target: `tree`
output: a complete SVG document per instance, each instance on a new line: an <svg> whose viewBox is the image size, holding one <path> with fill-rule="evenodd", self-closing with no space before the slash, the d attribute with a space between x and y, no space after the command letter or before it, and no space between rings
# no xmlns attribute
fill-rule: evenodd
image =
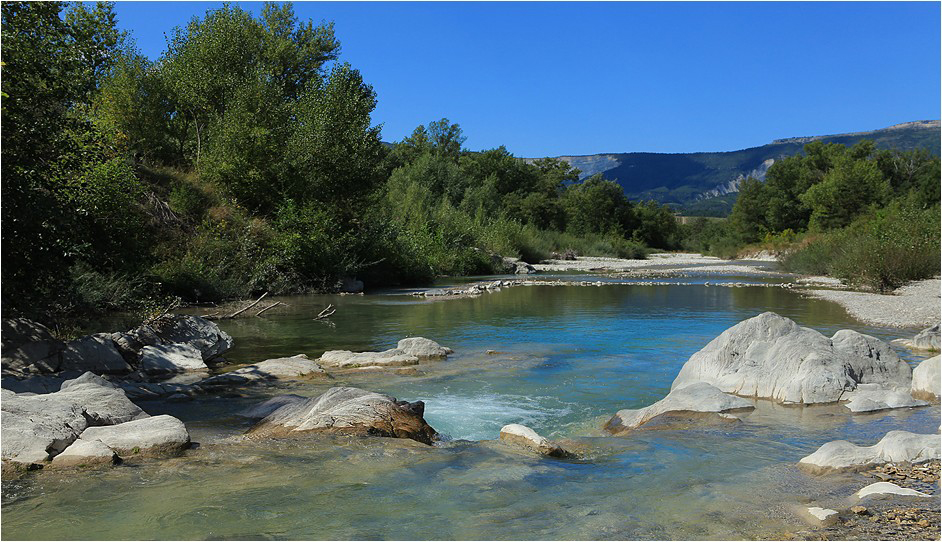
<svg viewBox="0 0 942 542"><path fill-rule="evenodd" d="M565 209L567 230L576 234L607 233L617 233L622 235L634 229L636 218L631 205L625 196L622 187L614 182L603 179L600 173L568 187L563 197L563 204Z"/></svg>
<svg viewBox="0 0 942 542"><path fill-rule="evenodd" d="M874 161L863 158L854 158L854 154L847 154L837 159L835 164L825 175L822 181L809 188L801 197L801 201L812 210L809 228L820 231L843 227L851 223L855 217L867 210L870 205L884 205L890 197L890 187Z"/></svg>
<svg viewBox="0 0 942 542"><path fill-rule="evenodd" d="M98 3L91 10L80 4L67 8L64 3L6 2L2 4L3 79L2 122L2 189L3 305L9 309L38 308L63 292L67 270L79 260L100 258L111 239L100 240L100 236L119 236L138 224L128 214L136 209L133 175L128 178L128 165L95 129L88 116L89 101L98 88L101 76L112 68L121 36L115 27L111 3ZM140 261L111 254L101 267L133 265Z"/></svg>
<svg viewBox="0 0 942 542"><path fill-rule="evenodd" d="M749 243L758 241L768 230L768 226L765 221L768 201L763 183L755 178L750 177L741 183L739 195L728 219L730 230L741 243Z"/></svg>

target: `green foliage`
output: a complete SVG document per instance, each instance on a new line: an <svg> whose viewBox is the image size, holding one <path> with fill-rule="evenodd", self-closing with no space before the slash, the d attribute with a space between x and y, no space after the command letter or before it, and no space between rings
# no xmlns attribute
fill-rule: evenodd
<svg viewBox="0 0 942 542"><path fill-rule="evenodd" d="M910 281L932 277L940 273L940 217L938 205L924 210L911 202L897 201L882 209L872 211L860 217L846 228L813 238L785 258L784 263L785 268L796 272L833 275L850 284L868 287L883 292L893 289Z"/></svg>
<svg viewBox="0 0 942 542"><path fill-rule="evenodd" d="M631 231L635 223L635 217L631 206L619 185L613 182L604 180L599 174L587 179L581 183L570 185L566 191L563 202L566 213L568 231L578 234L603 233L626 233Z"/></svg>

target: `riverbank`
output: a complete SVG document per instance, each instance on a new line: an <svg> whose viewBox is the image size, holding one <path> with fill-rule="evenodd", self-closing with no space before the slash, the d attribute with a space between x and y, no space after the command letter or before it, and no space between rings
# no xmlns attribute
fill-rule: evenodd
<svg viewBox="0 0 942 542"><path fill-rule="evenodd" d="M911 283L896 290L891 294L887 294L842 290L808 290L804 292L808 296L838 303L853 317L868 324L886 327L908 327L913 328L930 326L940 321L940 292L942 281L936 278Z"/></svg>

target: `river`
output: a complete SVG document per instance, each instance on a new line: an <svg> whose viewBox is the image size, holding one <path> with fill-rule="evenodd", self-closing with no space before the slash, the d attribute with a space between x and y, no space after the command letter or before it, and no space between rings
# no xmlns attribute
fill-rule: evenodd
<svg viewBox="0 0 942 542"><path fill-rule="evenodd" d="M182 403L142 402L150 414L168 413L183 419L199 447L176 459L128 463L75 476L48 470L3 483L3 534L5 539L725 539L781 538L786 531L804 528L795 511L800 504L841 505L861 484L851 473L815 478L796 469L797 460L836 438L869 445L894 428L929 434L939 428L940 406L854 415L842 406L781 407L762 400L742 423L635 432L625 437L609 437L600 428L617 409L644 407L662 398L685 360L730 326L768 310L829 335L845 327L890 340L913 332L863 326L834 303L802 297L789 289L764 286L754 277L723 277L757 284L738 288L710 285L705 278L648 285L609 281L600 286L518 286L472 298L432 301L397 290L363 296L307 296L279 298L289 305L259 317L220 322L236 343L227 356L234 364L304 353L314 358L329 349L386 349L406 336L424 336L456 350L446 361L422 363L416 375L384 371L289 383ZM335 385L350 385L426 403L426 420L447 439L437 448L397 439L314 436L288 440L248 440L240 437L249 424L234 413L275 394L290 393L313 396ZM501 425L519 422L581 451L581 459L564 461L529 456L495 443ZM312 318L330 302L338 309L328 323Z"/></svg>

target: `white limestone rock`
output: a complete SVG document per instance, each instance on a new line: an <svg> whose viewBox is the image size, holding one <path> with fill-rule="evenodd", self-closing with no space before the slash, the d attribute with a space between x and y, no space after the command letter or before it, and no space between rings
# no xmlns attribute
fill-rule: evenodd
<svg viewBox="0 0 942 542"><path fill-rule="evenodd" d="M204 362L201 351L197 348L188 344L177 343L143 347L140 353L141 367L144 372L151 374L176 373L190 371L207 371L208 367Z"/></svg>
<svg viewBox="0 0 942 542"><path fill-rule="evenodd" d="M520 424L508 424L501 428L499 437L500 441L511 445L529 450L545 456L560 458L572 457L572 454L556 444L543 437L530 428Z"/></svg>
<svg viewBox="0 0 942 542"><path fill-rule="evenodd" d="M861 384L853 391L846 393L842 399L847 399L846 408L856 413L861 413L900 408L909 408L927 406L928 402L914 398L907 390L898 389L894 390L889 390L873 384Z"/></svg>
<svg viewBox="0 0 942 542"><path fill-rule="evenodd" d="M291 436L309 432L329 432L402 438L407 438L430 445L437 437L435 430L424 421L424 403L420 401L413 402L399 401L392 397L351 387L334 387L318 397L299 402L291 402L273 411L250 430L251 434L267 436Z"/></svg>
<svg viewBox="0 0 942 542"><path fill-rule="evenodd" d="M811 329L801 327L791 320L769 311L741 322L725 331L687 361L672 384L672 389L679 389L697 382L706 382L725 392L745 397L767 398L783 404L804 404L836 402L847 391L853 390L860 384L878 384L889 389L910 386L911 370L883 341L852 331L842 330L831 339Z"/></svg>
<svg viewBox="0 0 942 542"><path fill-rule="evenodd" d="M400 340L397 345L397 349L408 355L415 356L420 359L439 359L444 358L453 353L452 348L443 347L436 342L422 337L414 337Z"/></svg>
<svg viewBox="0 0 942 542"><path fill-rule="evenodd" d="M98 333L67 342L62 353L62 363L59 370L89 371L99 374L125 374L132 370L130 366L124 359L114 344L109 333Z"/></svg>
<svg viewBox="0 0 942 542"><path fill-rule="evenodd" d="M294 394L285 394L273 397L257 405L239 411L237 415L247 418L260 420L268 416L277 410L287 405L296 405L307 401L310 398Z"/></svg>
<svg viewBox="0 0 942 542"><path fill-rule="evenodd" d="M123 458L140 455L145 456L170 455L176 454L189 447L190 439L188 432L183 422L173 416L165 415L159 415L111 426L90 427L81 433L81 440L99 440Z"/></svg>
<svg viewBox="0 0 942 542"><path fill-rule="evenodd" d="M285 379L327 377L327 374L320 365L303 354L290 357L273 359L250 365L225 373L207 378L199 382L198 386L208 388L255 384L263 382Z"/></svg>
<svg viewBox="0 0 942 542"><path fill-rule="evenodd" d="M616 435L623 434L644 424L656 417L667 414L696 412L697 413L725 413L733 411L744 412L755 408L751 401L722 392L712 385L704 382L697 382L688 386L674 389L663 399L647 407L635 410L627 409L618 411L606 424L605 429Z"/></svg>
<svg viewBox="0 0 942 542"><path fill-rule="evenodd" d="M223 354L233 346L232 338L228 334L221 330L217 324L202 317L190 315L167 315L155 322L150 326L163 343L185 343L200 350L203 360L208 361Z"/></svg>
<svg viewBox="0 0 942 542"><path fill-rule="evenodd" d="M855 495L858 499L863 499L867 497L876 497L892 495L897 496L903 496L923 498L931 498L931 495L907 488L904 488L889 482L878 482L869 485L858 491Z"/></svg>
<svg viewBox="0 0 942 542"><path fill-rule="evenodd" d="M938 435L930 434L916 434L904 431L890 431L875 445L867 447L858 446L844 440L832 441L823 445L815 452L799 460L799 467L811 473L820 473L838 470L860 470L869 466L891 462L920 463L934 459L939 459L942 446Z"/></svg>
<svg viewBox="0 0 942 542"><path fill-rule="evenodd" d="M381 352L365 352L355 353L351 351L339 350L325 352L318 361L321 366L345 369L365 367L382 367L415 365L419 363L419 357L404 352L398 349L391 349Z"/></svg>
<svg viewBox="0 0 942 542"><path fill-rule="evenodd" d="M113 464L118 460L118 456L114 451L99 440L87 440L80 438L61 453L53 458L52 465L67 467L71 466L88 465Z"/></svg>
<svg viewBox="0 0 942 542"><path fill-rule="evenodd" d="M922 399L938 401L942 392L939 387L942 387L942 376L940 376L940 356L937 356L924 360L913 370L912 387L912 395Z"/></svg>
<svg viewBox="0 0 942 542"><path fill-rule="evenodd" d="M48 460L64 450L77 439L90 423L101 424L120 423L147 417L146 413L128 400L123 391L91 373L85 373L82 377L64 382L60 391L41 395L19 395L3 389L0 405L0 426L2 433L2 459L27 465Z"/></svg>

